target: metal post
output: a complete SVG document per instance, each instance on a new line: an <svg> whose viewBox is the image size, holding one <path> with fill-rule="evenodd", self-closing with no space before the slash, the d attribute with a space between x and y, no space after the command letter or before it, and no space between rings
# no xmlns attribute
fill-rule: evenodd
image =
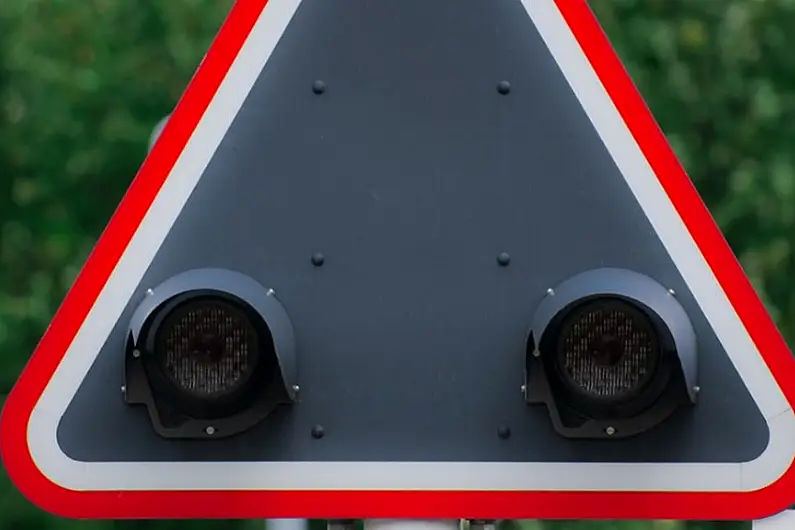
<svg viewBox="0 0 795 530"><path fill-rule="evenodd" d="M460 530L461 526L461 521L457 519L423 520L378 519L370 519L364 521L364 530Z"/></svg>
<svg viewBox="0 0 795 530"><path fill-rule="evenodd" d="M304 519L270 519L265 521L265 526L266 530L308 530L308 521Z"/></svg>
<svg viewBox="0 0 795 530"><path fill-rule="evenodd" d="M150 136L148 147L148 152L151 152L152 148L162 132L170 116L170 114L163 118L157 123L152 132Z"/></svg>

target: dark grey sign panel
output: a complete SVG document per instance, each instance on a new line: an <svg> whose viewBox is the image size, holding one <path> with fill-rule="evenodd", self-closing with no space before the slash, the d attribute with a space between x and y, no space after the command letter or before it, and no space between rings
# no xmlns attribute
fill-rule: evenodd
<svg viewBox="0 0 795 530"><path fill-rule="evenodd" d="M60 423L57 437L64 452L77 461L246 461L745 462L759 456L769 442L767 424L526 13L518 1L304 0L228 133ZM640 272L673 289L692 321L698 340L701 390L697 407L680 409L670 420L635 438L608 441L562 440L552 429L546 408L527 405L522 396L526 336L534 313L549 288L584 270L614 266ZM124 347L127 322L148 289L185 270L206 267L233 269L274 290L296 329L300 401L273 414L255 428L232 438L209 441L166 440L153 433L145 408L125 406L119 389L124 381ZM322 267L311 263L315 252L325 255ZM316 79L324 82L322 95L311 90ZM323 438L312 437L314 427L323 426ZM498 263L501 252L510 255L510 263Z"/></svg>

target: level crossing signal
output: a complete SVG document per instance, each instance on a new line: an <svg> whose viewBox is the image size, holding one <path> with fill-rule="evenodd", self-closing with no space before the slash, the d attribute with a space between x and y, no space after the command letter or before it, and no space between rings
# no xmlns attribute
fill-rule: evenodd
<svg viewBox="0 0 795 530"><path fill-rule="evenodd" d="M795 503L795 360L614 52L585 0L344 0L238 0L176 108L154 135L151 151L4 405L0 427L0 446L8 476L27 497L47 511L74 518L460 518L761 519Z"/></svg>

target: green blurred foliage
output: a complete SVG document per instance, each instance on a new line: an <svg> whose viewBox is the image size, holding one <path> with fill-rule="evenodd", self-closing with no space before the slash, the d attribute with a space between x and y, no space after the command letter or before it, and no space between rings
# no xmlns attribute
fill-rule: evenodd
<svg viewBox="0 0 795 530"><path fill-rule="evenodd" d="M8 0L0 3L0 353L0 400L7 393L142 160L153 125L173 107L231 5L231 0L176 0L169 2L121 2L114 0ZM789 278L795 270L795 87L795 0L592 0L592 5L632 75L728 239L790 343L795 337L795 287ZM0 530L145 528L149 530L262 528L259 521L76 522L58 519L34 508L18 494L0 469ZM750 527L748 523L674 522L554 522L520 521L503 523L504 530L738 530Z"/></svg>

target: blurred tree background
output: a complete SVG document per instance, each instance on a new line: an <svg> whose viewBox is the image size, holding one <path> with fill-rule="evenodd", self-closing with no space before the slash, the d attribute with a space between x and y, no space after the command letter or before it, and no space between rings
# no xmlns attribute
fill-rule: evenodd
<svg viewBox="0 0 795 530"><path fill-rule="evenodd" d="M231 0L175 0L167 2L121 2L114 0L6 0L0 3L0 384L0 405L145 155L148 137L154 125L172 109L231 5ZM592 5L635 80L791 345L795 334L795 159L795 0L592 0ZM21 498L0 469L0 530L133 528L152 529L262 528L262 522L73 522L46 515ZM523 530L721 530L747 528L749 523L607 522L526 522L505 523Z"/></svg>

